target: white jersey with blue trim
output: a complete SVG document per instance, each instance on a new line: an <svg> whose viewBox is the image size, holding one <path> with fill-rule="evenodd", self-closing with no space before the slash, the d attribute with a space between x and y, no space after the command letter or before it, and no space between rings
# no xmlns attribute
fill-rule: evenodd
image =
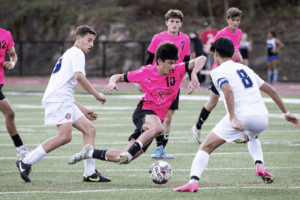
<svg viewBox="0 0 300 200"><path fill-rule="evenodd" d="M268 112L261 95L259 88L264 82L255 72L246 66L239 63L236 63L230 60L223 63L218 67L211 72L212 79L216 88L219 92L222 97L225 97L221 89L224 83L229 83L233 91L234 97L234 102L235 106L234 107L235 113L243 116L248 115L255 115L268 114ZM227 111L226 103L225 101L225 106Z"/></svg>
<svg viewBox="0 0 300 200"><path fill-rule="evenodd" d="M276 56L279 54L276 52L272 52L276 50L276 39L274 36L272 39L268 39L267 42L268 53L268 57Z"/></svg>
<svg viewBox="0 0 300 200"><path fill-rule="evenodd" d="M52 73L51 77L43 97L42 102L75 102L73 97L74 93L73 88L77 83L77 81L74 76L74 72L81 72L86 76L85 69L85 56L82 50L74 46L67 50L63 55L57 62Z"/></svg>

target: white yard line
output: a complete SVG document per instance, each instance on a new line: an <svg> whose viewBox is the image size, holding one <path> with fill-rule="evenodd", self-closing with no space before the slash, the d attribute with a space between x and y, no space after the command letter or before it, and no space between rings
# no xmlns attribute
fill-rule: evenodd
<svg viewBox="0 0 300 200"><path fill-rule="evenodd" d="M149 171L148 169L100 169L101 172L142 172ZM82 172L82 170L33 170L34 173L73 173ZM255 170L255 167L250 167L252 168L207 168L204 170L211 171L221 171L228 170L226 171L245 170ZM300 167L265 167L272 170L288 169L293 169L297 170L300 169ZM182 169L174 169L173 167L172 171L181 172L191 171L190 170L190 168ZM15 173L17 170L17 168L14 172L13 170L7 171L0 171L0 173Z"/></svg>
<svg viewBox="0 0 300 200"><path fill-rule="evenodd" d="M44 194L42 193L55 194L69 194L88 193L108 192L109 192L132 191L158 191L173 190L168 187L169 188L163 188L157 189L153 188L133 189L135 188L123 189L116 189L96 190L88 190L58 191L50 191L45 189L44 191L29 191L11 192L0 192L0 194L4 195L13 194L32 194L37 193ZM220 186L214 187L199 187L199 190L207 190L226 189L224 190L233 189L258 189L262 190L269 189L275 190L280 189L300 189L300 187L285 186L285 187L279 186L281 187L275 186L265 186L259 185L261 186L243 186L239 187L235 186L224 186L218 187ZM148 187L154 187L149 185ZM170 186L173 187L177 187L175 186Z"/></svg>

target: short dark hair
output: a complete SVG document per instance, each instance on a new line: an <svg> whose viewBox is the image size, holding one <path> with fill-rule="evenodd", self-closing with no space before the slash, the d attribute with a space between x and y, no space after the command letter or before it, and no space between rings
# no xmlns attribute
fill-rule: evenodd
<svg viewBox="0 0 300 200"><path fill-rule="evenodd" d="M225 58L232 58L233 55L235 50L234 49L234 45L232 41L228 38L224 37L219 37L211 46L210 51L213 52L217 51L219 53L220 57Z"/></svg>
<svg viewBox="0 0 300 200"><path fill-rule="evenodd" d="M177 46L173 43L169 42L164 42L166 43L162 43L156 50L155 55L156 64L158 61L158 59L161 59L163 62L168 59L177 61L179 58L178 53L179 51Z"/></svg>
<svg viewBox="0 0 300 200"><path fill-rule="evenodd" d="M274 31L270 31L270 33L274 36L272 37L276 37L276 32Z"/></svg>
<svg viewBox="0 0 300 200"><path fill-rule="evenodd" d="M90 34L96 35L95 36L96 38L97 34L96 31L92 28L86 25L82 25L82 26L77 27L75 35L75 41L77 36L83 37L89 33Z"/></svg>
<svg viewBox="0 0 300 200"><path fill-rule="evenodd" d="M227 18L229 18L242 17L242 11L239 9L235 7L232 7L228 9L227 12Z"/></svg>
<svg viewBox="0 0 300 200"><path fill-rule="evenodd" d="M184 17L183 13L179 10L175 10L171 9L166 13L165 17L165 21L167 21L171 18L180 19L182 23Z"/></svg>

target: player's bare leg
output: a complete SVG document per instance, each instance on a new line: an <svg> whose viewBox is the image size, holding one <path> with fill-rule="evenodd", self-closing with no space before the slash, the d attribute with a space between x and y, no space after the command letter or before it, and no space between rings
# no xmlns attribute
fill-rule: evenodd
<svg viewBox="0 0 300 200"><path fill-rule="evenodd" d="M268 68L268 82L269 84L272 83L272 76L273 72L272 71L273 67L272 62L267 62Z"/></svg>
<svg viewBox="0 0 300 200"><path fill-rule="evenodd" d="M114 162L118 162L121 164L128 164L132 159L136 158L140 155L142 154L142 147L148 145L153 139L161 134L164 130L160 120L156 115L146 115L145 120L143 127L143 129L147 129L142 133L137 140L130 140L130 141L126 148L122 150L113 149L105 150L95 150L99 152L97 152L97 157L94 153L94 149L89 147L89 152L85 152L85 150L84 150L87 146L80 152L76 154L73 156L71 156L68 163L70 164L74 164L84 159L89 158L93 158L93 157L98 159L103 160ZM73 159L75 158L77 154L78 159Z"/></svg>
<svg viewBox="0 0 300 200"><path fill-rule="evenodd" d="M5 100L0 101L0 110L3 114L5 119L6 128L14 143L16 148L18 157L26 157L32 151L28 150L24 145L23 147L23 143L17 131L17 130L14 119L15 118L15 114L8 100L7 99L3 99Z"/></svg>
<svg viewBox="0 0 300 200"><path fill-rule="evenodd" d="M73 124L73 128L74 127L83 133L83 143L82 147L86 146L87 144L91 144L89 145L94 146L96 133L96 129L92 123L84 116L82 116Z"/></svg>
<svg viewBox="0 0 300 200"><path fill-rule="evenodd" d="M169 109L165 117L165 119L163 123L164 129L165 130L163 134L159 137L163 137L162 142L161 140L161 145L158 145L155 151L152 155L151 157L155 159L161 159L159 158L166 159L173 159L174 157L167 154L164 150L165 147L169 139L171 128L171 124L173 116L175 112L175 110Z"/></svg>
<svg viewBox="0 0 300 200"><path fill-rule="evenodd" d="M42 144L42 146L45 152L48 153L61 146L68 143L72 140L72 123L70 122L68 123L57 125L58 131L58 135L47 140Z"/></svg>

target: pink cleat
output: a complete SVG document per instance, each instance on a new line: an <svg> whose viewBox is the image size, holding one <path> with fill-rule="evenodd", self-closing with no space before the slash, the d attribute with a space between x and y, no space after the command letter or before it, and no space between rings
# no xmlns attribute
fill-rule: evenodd
<svg viewBox="0 0 300 200"><path fill-rule="evenodd" d="M267 184L269 184L273 182L275 178L269 171L270 170L264 169L264 167L260 165L257 165L256 168L256 176L262 177L260 178Z"/></svg>
<svg viewBox="0 0 300 200"><path fill-rule="evenodd" d="M184 185L173 189L173 191L184 192L197 192L198 190L198 183L188 183Z"/></svg>

